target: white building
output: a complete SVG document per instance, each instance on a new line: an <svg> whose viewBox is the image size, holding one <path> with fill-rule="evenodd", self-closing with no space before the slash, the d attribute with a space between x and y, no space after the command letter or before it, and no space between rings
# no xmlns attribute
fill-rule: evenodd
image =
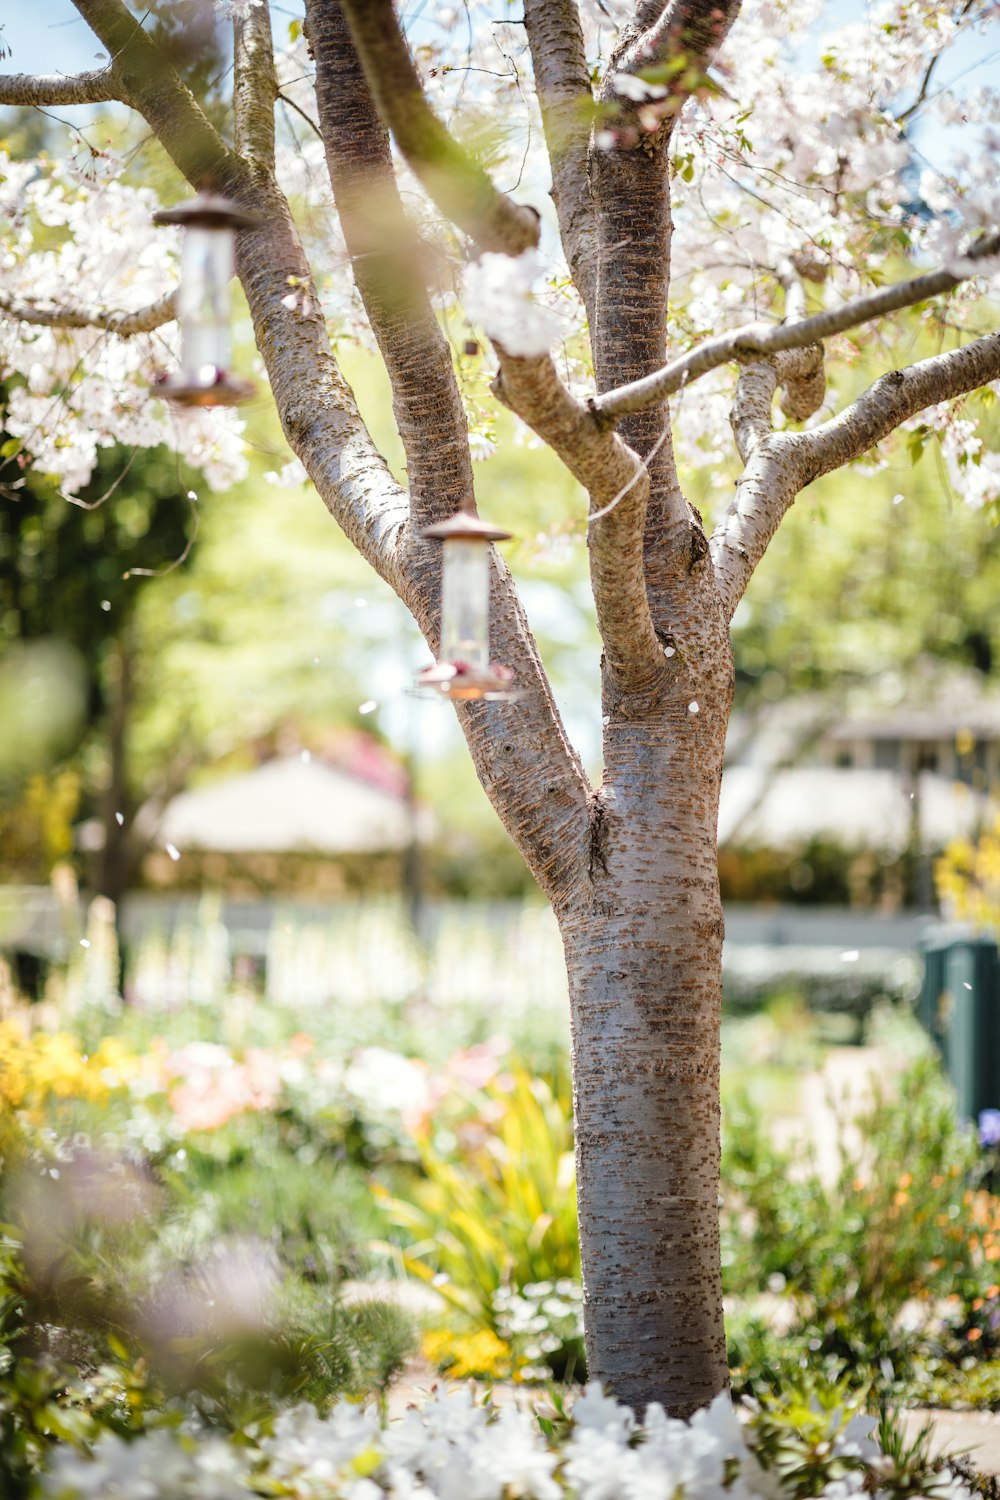
<svg viewBox="0 0 1000 1500"><path fill-rule="evenodd" d="M951 671L945 676L927 676L907 682L905 696L899 678L885 679L841 705L815 695L800 696L751 715L735 716L729 738L720 812L720 842L750 847L788 847L814 837L828 837L848 848L868 847L899 854L906 848L939 849L956 836L973 833L995 813L1000 787L1000 690L984 691L979 674Z"/></svg>

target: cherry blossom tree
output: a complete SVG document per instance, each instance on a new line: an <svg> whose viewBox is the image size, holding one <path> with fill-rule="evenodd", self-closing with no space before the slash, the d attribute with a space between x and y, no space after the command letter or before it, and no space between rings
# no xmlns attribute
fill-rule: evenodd
<svg viewBox="0 0 1000 1500"><path fill-rule="evenodd" d="M137 112L190 185L211 180L262 221L237 235L237 266L265 373L290 447L338 525L411 610L432 649L438 645L441 550L421 530L476 500L469 431L480 441L481 408L466 411L447 334L457 294L468 319L490 339L494 395L564 462L590 499L585 534L602 655L603 779L593 787L565 732L512 577L498 554L491 560L492 653L515 673L517 701L455 703L483 787L559 917L571 995L579 1206L590 1370L633 1406L656 1399L681 1414L707 1403L727 1382L719 1261L719 1031L723 926L716 861L717 806L734 676L729 625L786 510L820 476L854 463L858 484L892 441L937 442L955 488L974 506L997 502L1000 460L982 444L976 394L1000 377L1000 335L986 331L1000 204L989 155L998 97L969 74L961 90L944 86L949 49L995 18L989 0L874 0L860 21L824 31L821 0L634 0L528 0L505 20L504 5L418 8L401 18L390 0L305 0L305 24L276 49L267 0L224 0L234 39L229 121L218 127L151 31L147 12L115 0L73 0L108 56L84 75L0 78L0 103L49 107L115 101ZM148 227L153 195L117 180L114 160L86 160L5 163L0 349L12 395L5 422L31 460L58 476L68 497L87 477L100 444L174 442L213 484L227 482L242 464L238 422L212 413L173 418L145 383L170 357L174 243ZM347 270L388 373L408 471L404 489L374 447L336 362L330 334L358 319ZM938 172L924 163L912 136L918 120L961 118L963 159ZM698 469L715 485L717 524L708 531L678 477ZM732 443L741 465L735 486L728 477Z"/></svg>

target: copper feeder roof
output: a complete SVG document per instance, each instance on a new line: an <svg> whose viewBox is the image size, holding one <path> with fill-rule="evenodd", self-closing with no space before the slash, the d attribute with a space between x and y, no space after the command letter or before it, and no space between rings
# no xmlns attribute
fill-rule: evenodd
<svg viewBox="0 0 1000 1500"><path fill-rule="evenodd" d="M455 539L466 539L487 542L495 542L509 539L513 534L499 528L484 520L469 510L459 509L445 520L423 528L420 534L425 538L443 541Z"/></svg>
<svg viewBox="0 0 1000 1500"><path fill-rule="evenodd" d="M187 227L246 229L257 227L263 222L259 214L243 208L228 198L209 193L199 193L197 197L170 209L161 210L153 215L153 224Z"/></svg>

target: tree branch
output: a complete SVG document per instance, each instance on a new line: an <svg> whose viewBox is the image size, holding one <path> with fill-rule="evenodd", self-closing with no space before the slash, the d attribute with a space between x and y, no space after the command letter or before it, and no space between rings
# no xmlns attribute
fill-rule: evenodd
<svg viewBox="0 0 1000 1500"><path fill-rule="evenodd" d="M882 376L843 412L824 424L798 436L801 461L808 473L806 483L861 456L905 421L926 407L967 393L1000 378L1000 334L993 333L955 350L929 358L902 370L893 370Z"/></svg>
<svg viewBox="0 0 1000 1500"><path fill-rule="evenodd" d="M234 21L234 77L233 104L236 146L239 154L262 170L273 171L275 142L274 107L278 94L268 0L262 0Z"/></svg>
<svg viewBox="0 0 1000 1500"><path fill-rule="evenodd" d="M467 426L449 349L429 301L421 271L422 249L401 204L387 131L379 117L338 0L306 0L306 34L316 65L316 96L329 176L355 279L391 382L394 412L406 457L413 521L418 528L473 503L473 478Z"/></svg>
<svg viewBox="0 0 1000 1500"><path fill-rule="evenodd" d="M112 76L122 81L127 101L142 114L181 173L195 187L210 179L218 188L235 192L245 177L245 169L209 121L194 96L168 62L158 46L120 0L73 0L74 6L110 54Z"/></svg>
<svg viewBox="0 0 1000 1500"><path fill-rule="evenodd" d="M657 122L668 136L689 97L705 83L705 75L740 12L741 0L670 0L649 19L653 8L647 5L640 6L633 26L624 29L601 90L601 99L616 103L618 114L611 126L613 132L622 125L635 128L637 121L645 134ZM667 73L666 93L642 103L618 92L615 74L637 75L646 72L658 74Z"/></svg>
<svg viewBox="0 0 1000 1500"><path fill-rule="evenodd" d="M775 389L781 384L785 391L781 407L792 420L803 421L819 409L825 394L825 373L822 345L811 345L805 349L785 352L770 359L744 366L738 380L730 420L741 458L746 462L753 451L772 432L771 405Z"/></svg>
<svg viewBox="0 0 1000 1500"><path fill-rule="evenodd" d="M598 227L599 287L591 334L597 390L609 390L657 368L666 354L666 321L672 228L666 157L662 142L649 153L624 149L591 150L591 179ZM690 564L690 512L679 485L669 431L664 443L659 442L670 419L664 402L625 416L620 428L627 445L649 464L650 496L645 515L646 577L660 624L658 598Z"/></svg>
<svg viewBox="0 0 1000 1500"><path fill-rule="evenodd" d="M954 38L949 38L948 43L932 55L926 66L915 100L908 107L895 116L895 122L900 125L904 123L920 110L927 98L930 84L937 65ZM965 0L959 13L959 21L965 18L974 7L976 0Z"/></svg>
<svg viewBox="0 0 1000 1500"><path fill-rule="evenodd" d="M127 77L130 95L183 173L196 185L207 175L261 215L261 224L236 235L236 265L285 435L344 534L411 610L429 641L437 639L440 561L411 535L408 499L375 448L334 359L308 262L286 200L269 171L250 175L243 161L225 147L184 85L165 64L156 47L117 0L73 0ZM574 888L585 874L590 790L578 758L567 743L534 643L509 582L499 585L495 644L523 669L516 736L509 736L495 718L500 706L485 705L459 710L481 777L547 894ZM288 286L298 287L300 296L289 304ZM529 809L536 801L542 809L529 823Z"/></svg>
<svg viewBox="0 0 1000 1500"><path fill-rule="evenodd" d="M398 22L393 0L343 0L343 6L362 65L381 117L388 126L404 159L440 210L458 227L471 236L484 250L517 255L538 243L540 221L534 210L518 204L497 190L488 176L454 139L428 105L419 76Z"/></svg>
<svg viewBox="0 0 1000 1500"><path fill-rule="evenodd" d="M598 624L605 650L606 666L623 692L646 687L663 671L662 649L655 633L646 592L643 547L643 524L649 492L649 476L640 459L617 435L601 429L584 406L578 404L561 383L550 356L514 358L499 349L500 369L493 392L554 450L589 494L594 521L589 532L590 567Z"/></svg>
<svg viewBox="0 0 1000 1500"><path fill-rule="evenodd" d="M798 493L813 480L858 458L923 408L967 393L1000 378L1000 334L991 334L961 348L883 375L840 415L806 433L765 434L760 417L767 379L759 363L741 376L745 396L743 433L747 443L747 465L730 510L712 536L710 548L720 592L730 618L768 544Z"/></svg>
<svg viewBox="0 0 1000 1500"><path fill-rule="evenodd" d="M623 417L657 403L719 366L734 360L746 361L804 347L887 314L943 294L981 272L982 262L1000 254L1000 234L994 233L975 242L956 265L931 272L854 300L841 307L792 323L773 326L758 324L747 325L707 341L652 374L594 398L593 411L599 418L616 423Z"/></svg>
<svg viewBox="0 0 1000 1500"><path fill-rule="evenodd" d="M401 206L387 134L364 76L338 0L307 0L307 38L317 65L316 94L329 174L355 278L390 378L394 411L407 458L411 523L401 538L401 565L409 580L408 602L433 650L438 642L441 577L441 548L420 539L419 529L463 505L474 507L474 488L466 421L449 351L429 301L421 274L422 248ZM503 560L494 552L490 608L491 646L496 658L513 669L519 695L515 717L498 705L456 705L459 720L483 785L500 818L520 848L541 888L551 897L582 879L589 826L589 787L583 767L568 740L530 628Z"/></svg>
<svg viewBox="0 0 1000 1500"><path fill-rule="evenodd" d="M127 92L111 66L72 75L53 74L36 76L24 74L0 75L0 104L14 106L62 107L75 105L114 102L130 103Z"/></svg>
<svg viewBox="0 0 1000 1500"><path fill-rule="evenodd" d="M57 305L45 306L0 293L0 317L54 328L79 329L90 327L104 330L123 337L150 332L176 318L176 293L172 292L148 306L130 312Z"/></svg>
<svg viewBox="0 0 1000 1500"><path fill-rule="evenodd" d="M541 889L553 902L570 899L586 882L590 831L590 785L578 755L567 736L533 637L504 561L495 553L490 605L491 648L500 662L517 662L516 683L519 695L516 705L476 703L454 705L481 782L497 814L524 857ZM428 639L435 639L423 620L422 627Z"/></svg>
<svg viewBox="0 0 1000 1500"><path fill-rule="evenodd" d="M746 465L755 449L772 434L771 407L778 380L776 361L760 361L744 367L737 381L730 421L740 458Z"/></svg>
<svg viewBox="0 0 1000 1500"><path fill-rule="evenodd" d="M573 280L583 300L589 321L593 322L597 271L596 231L588 170L588 148L594 105L577 0L525 0L524 17L552 176L552 196L559 222L562 241Z"/></svg>

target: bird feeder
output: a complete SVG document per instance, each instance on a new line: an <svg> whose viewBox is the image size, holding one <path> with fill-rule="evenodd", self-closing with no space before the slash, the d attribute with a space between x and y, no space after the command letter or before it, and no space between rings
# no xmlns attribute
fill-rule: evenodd
<svg viewBox="0 0 1000 1500"><path fill-rule="evenodd" d="M253 396L253 383L234 376L229 369L231 357L229 287L234 271L234 234L237 229L254 228L261 219L227 199L204 191L194 199L175 208L158 212L152 221L159 225L178 225L183 228L180 279L177 296L177 315L181 333L181 369L158 383L157 392L176 404L188 406L233 406Z"/></svg>
<svg viewBox="0 0 1000 1500"><path fill-rule="evenodd" d="M509 538L511 534L480 519L470 510L460 509L446 520L423 529L422 536L443 543L440 647L437 661L418 675L416 686L455 700L501 700L514 698L511 669L489 660L489 544Z"/></svg>

